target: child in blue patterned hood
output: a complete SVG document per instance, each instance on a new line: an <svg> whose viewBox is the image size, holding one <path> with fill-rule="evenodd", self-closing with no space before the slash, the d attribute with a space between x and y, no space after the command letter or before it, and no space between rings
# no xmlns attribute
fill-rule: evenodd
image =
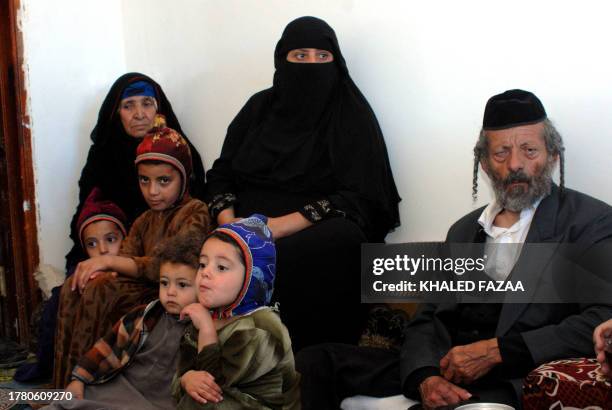
<svg viewBox="0 0 612 410"><path fill-rule="evenodd" d="M232 223L220 226L206 238L200 253L200 263L196 281L199 302L186 306L181 313L181 318L189 317L192 323L185 331L181 344L179 362L176 376L173 382L173 393L180 409L222 408L227 409L258 409L267 408L300 409L299 376L295 369L289 334L275 309L268 306L272 295L276 268L276 250L265 216L253 215Z"/></svg>

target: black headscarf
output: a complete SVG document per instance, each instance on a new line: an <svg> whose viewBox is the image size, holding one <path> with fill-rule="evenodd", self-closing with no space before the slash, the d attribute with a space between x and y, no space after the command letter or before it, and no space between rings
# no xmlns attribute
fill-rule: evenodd
<svg viewBox="0 0 612 410"><path fill-rule="evenodd" d="M106 198L119 206L125 213L130 224L144 211L148 208L143 198L138 185L136 168L134 164L136 148L142 139L129 136L124 129L118 111L124 89L129 85L138 81L147 81L155 89L158 112L166 117L167 126L176 130L187 138L182 130L169 102L160 86L152 78L140 73L127 73L118 78L111 87L100 109L97 122L91 133L92 144L79 181L79 204L71 223L71 237L74 242L74 246L67 256L67 270L70 271L72 267L86 256L80 245L76 224L79 213L86 198L94 187L99 187ZM191 195L197 198L203 198L204 188L204 168L199 154L195 147L188 140L193 162L193 173L189 183Z"/></svg>
<svg viewBox="0 0 612 410"><path fill-rule="evenodd" d="M370 240L381 241L389 231L399 225L398 204L400 200L391 171L384 139L377 120L367 101L350 77L333 29L325 21L312 17L302 17L291 22L285 29L275 49L275 69L273 87L253 96L230 125L221 155L208 175L210 196L227 192L236 192L236 185L252 185L289 192L307 192L325 195L336 209L341 210L358 222ZM288 51L300 48L314 48L332 51L334 59L332 63L305 64L288 62L286 58ZM225 168L230 168L235 182L229 185Z"/></svg>

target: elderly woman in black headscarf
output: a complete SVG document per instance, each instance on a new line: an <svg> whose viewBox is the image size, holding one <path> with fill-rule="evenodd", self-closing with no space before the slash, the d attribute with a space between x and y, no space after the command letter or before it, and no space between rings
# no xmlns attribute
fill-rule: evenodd
<svg viewBox="0 0 612 410"><path fill-rule="evenodd" d="M96 188L102 193L105 199L118 205L127 217L127 229L141 213L148 208L139 189L135 164L136 148L144 136L153 126L158 114L163 115L168 126L185 135L162 88L152 78L140 73L127 73L118 78L111 87L103 102L99 112L97 122L91 133L92 144L79 181L79 202L71 223L70 237L73 241L73 247L66 256L66 270L69 277L79 262L87 258L81 243L77 222L78 217L89 194ZM49 377L53 368L54 338L61 285L53 289L52 296L45 306L39 332L39 340L38 363L23 365L14 376L16 380L27 381ZM205 173L199 153L188 140L193 162L193 180L189 183L191 195L196 198L203 198Z"/></svg>
<svg viewBox="0 0 612 410"><path fill-rule="evenodd" d="M398 203L400 199L394 182L382 133L371 107L350 77L334 31L327 23L315 17L303 17L295 20L286 27L275 49L275 73L272 87L253 95L229 126L221 154L207 175L208 183L207 193L211 215L220 225L240 216L260 213L269 216L268 224L277 242L278 264L275 298L280 302L281 316L289 328L296 351L307 345L325 341L356 342L360 329L360 244L367 241L382 242L388 232L399 225Z"/></svg>

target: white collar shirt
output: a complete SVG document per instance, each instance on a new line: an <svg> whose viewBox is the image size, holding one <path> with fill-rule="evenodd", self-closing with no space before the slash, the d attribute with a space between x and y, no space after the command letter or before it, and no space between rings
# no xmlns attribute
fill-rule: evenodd
<svg viewBox="0 0 612 410"><path fill-rule="evenodd" d="M488 276L496 280L505 280L513 269L520 255L522 245L525 241L534 216L541 199L538 199L535 203L521 211L518 221L511 226L506 228L495 226L494 223L496 216L502 211L502 207L495 201L491 202L483 211L478 220L487 236L486 240L485 253L487 257L485 264L485 270ZM509 244L505 245L498 246L501 244Z"/></svg>

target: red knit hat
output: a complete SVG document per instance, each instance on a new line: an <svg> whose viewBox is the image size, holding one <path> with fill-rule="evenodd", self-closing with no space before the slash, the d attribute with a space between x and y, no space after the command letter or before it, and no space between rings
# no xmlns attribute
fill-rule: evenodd
<svg viewBox="0 0 612 410"><path fill-rule="evenodd" d="M161 161L169 164L173 166L181 173L182 179L182 188L180 196L181 198L187 190L187 182L192 172L192 161L189 146L184 138L175 130L167 127L162 116L158 115L156 119L156 124L143 139L141 143L137 146L135 164L148 160Z"/></svg>
<svg viewBox="0 0 612 410"><path fill-rule="evenodd" d="M115 223L122 233L124 237L128 235L125 227L127 224L127 218L123 211L112 201L104 199L101 189L95 187L90 193L84 203L77 221L77 226L79 234L79 238L83 247L84 247L82 235L86 227L92 223L102 220L109 221Z"/></svg>

